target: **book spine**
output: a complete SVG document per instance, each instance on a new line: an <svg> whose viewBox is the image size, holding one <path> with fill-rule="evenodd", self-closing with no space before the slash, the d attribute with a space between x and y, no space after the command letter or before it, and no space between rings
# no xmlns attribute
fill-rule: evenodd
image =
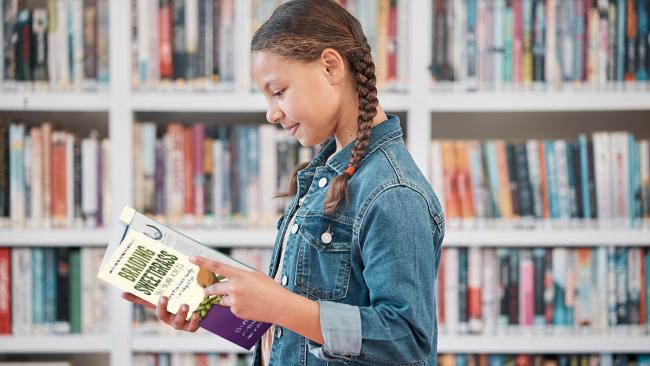
<svg viewBox="0 0 650 366"><path fill-rule="evenodd" d="M638 21L637 24L638 25L637 34L637 54L636 81L648 81L649 77L650 68L648 52L650 52L650 39L649 41L650 34L649 17L648 13L650 5L647 1L636 1Z"/></svg>
<svg viewBox="0 0 650 366"><path fill-rule="evenodd" d="M514 147L517 178L518 198L520 210L520 215L524 217L534 217L535 213L534 208L534 197L531 185L531 181L529 175L529 168L527 150L525 141L521 143L515 143Z"/></svg>
<svg viewBox="0 0 650 366"><path fill-rule="evenodd" d="M186 78L188 67L187 63L186 42L186 30L185 23L186 19L185 14L185 5L183 0L171 0L172 18L172 49L173 71L173 77L177 80Z"/></svg>
<svg viewBox="0 0 650 366"><path fill-rule="evenodd" d="M616 323L618 326L629 325L628 293L628 274L627 270L628 262L628 249L626 248L617 247L615 251L615 263L616 293Z"/></svg>
<svg viewBox="0 0 650 366"><path fill-rule="evenodd" d="M81 333L81 316L82 312L81 303L81 265L80 248L72 248L69 252L69 284L61 284L61 286L67 286L69 293L69 297L68 310L70 326L70 333Z"/></svg>
<svg viewBox="0 0 650 366"><path fill-rule="evenodd" d="M56 287L57 291L56 296L56 332L69 333L70 331L70 323L71 319L70 306L71 297L70 286L70 249L63 247L54 249L57 262L56 273Z"/></svg>
<svg viewBox="0 0 650 366"><path fill-rule="evenodd" d="M531 251L528 249L519 249L520 258L519 269L518 267L520 284L519 285L519 324L523 327L524 331L530 332L535 320L535 269Z"/></svg>
<svg viewBox="0 0 650 366"><path fill-rule="evenodd" d="M544 81L545 65L545 30L546 26L545 21L546 19L545 4L544 0L535 0L533 7L533 65L533 80L537 82Z"/></svg>
<svg viewBox="0 0 650 366"><path fill-rule="evenodd" d="M0 118L0 217L10 217L10 168L8 162L10 159L10 145L8 137L8 123L4 120Z"/></svg>
<svg viewBox="0 0 650 366"><path fill-rule="evenodd" d="M536 328L544 327L545 322L545 307L544 296L545 286L544 282L545 270L545 250L542 248L536 248L532 250L533 272L533 310L533 323Z"/></svg>
<svg viewBox="0 0 650 366"><path fill-rule="evenodd" d="M519 195L519 190L520 190L518 177L519 173L516 158L516 154L515 147L514 143L506 143L506 152L507 166L509 186L509 192L511 199L513 214L515 218L522 216L521 203Z"/></svg>
<svg viewBox="0 0 650 366"><path fill-rule="evenodd" d="M554 262L553 249L547 248L544 251L543 288L544 318L546 326L552 326L554 323L555 311L554 307L555 297L554 289L555 291L553 264Z"/></svg>
<svg viewBox="0 0 650 366"><path fill-rule="evenodd" d="M458 320L459 322L459 334L467 334L469 329L468 293L468 248L458 248L458 294L459 316Z"/></svg>
<svg viewBox="0 0 650 366"><path fill-rule="evenodd" d="M11 288L12 284L11 261L11 248L5 247L0 247L0 334L11 334L12 326L12 293Z"/></svg>
<svg viewBox="0 0 650 366"><path fill-rule="evenodd" d="M641 282L642 270L641 272L642 253L640 248L628 248L627 270L628 286L628 301L627 305L628 309L628 322L635 333L640 333L641 317L640 311Z"/></svg>
<svg viewBox="0 0 650 366"><path fill-rule="evenodd" d="M25 335L32 332L33 307L36 304L33 302L32 289L33 284L32 275L32 254L33 250L29 248L13 248L11 252L12 256L12 262L11 266L12 274L11 290L12 326L12 334L17 335Z"/></svg>
<svg viewBox="0 0 650 366"><path fill-rule="evenodd" d="M459 306L460 302L459 293L459 248L447 247L446 249L445 266L445 283L444 287L445 297L445 308L446 324L449 334L456 334L458 331L460 315L461 314Z"/></svg>
<svg viewBox="0 0 650 366"><path fill-rule="evenodd" d="M592 250L587 248L581 248L577 250L577 261L576 265L577 279L577 290L576 323L579 329L584 329L590 332L593 328L593 309L592 304L593 300L592 291L592 285L590 280L592 264Z"/></svg>
<svg viewBox="0 0 650 366"><path fill-rule="evenodd" d="M205 211L204 197L205 179L203 166L204 152L203 150L205 137L205 129L203 124L196 124L192 126L192 140L193 152L192 161L193 165L192 168L194 199L194 214L201 222Z"/></svg>
<svg viewBox="0 0 650 366"><path fill-rule="evenodd" d="M475 247L470 247L468 254L468 288L467 292L469 331L472 333L478 333L482 332L483 317L481 312L482 302L481 274L482 270L482 265L481 261L482 257L481 252L481 248Z"/></svg>
<svg viewBox="0 0 650 366"><path fill-rule="evenodd" d="M161 0L158 10L158 37L159 41L158 54L160 77L163 80L171 80L174 74L173 69L172 42L173 37L172 30L173 26L172 19L172 9L171 0Z"/></svg>
<svg viewBox="0 0 650 366"><path fill-rule="evenodd" d="M566 295L565 290L566 288L567 252L565 248L554 248L552 253L553 257L552 262L554 287L553 292L554 297L553 304L553 323L558 331L563 331L568 324L568 311L566 303Z"/></svg>
<svg viewBox="0 0 650 366"><path fill-rule="evenodd" d="M83 0L83 32L84 64L83 66L85 79L93 80L97 79L97 36L98 34L97 29L98 27L97 0Z"/></svg>
<svg viewBox="0 0 650 366"><path fill-rule="evenodd" d="M507 330L509 322L509 311L510 303L508 300L511 276L510 273L511 270L509 258L509 249L501 248L497 248L497 254L499 270L499 286L498 293L499 311L498 332L503 333Z"/></svg>
<svg viewBox="0 0 650 366"><path fill-rule="evenodd" d="M636 63L636 58L637 48L636 44L637 38L637 10L635 4L635 0L627 0L626 9L626 13L627 17L625 27L625 51L626 59L625 63L624 80L627 82L631 82L635 81Z"/></svg>

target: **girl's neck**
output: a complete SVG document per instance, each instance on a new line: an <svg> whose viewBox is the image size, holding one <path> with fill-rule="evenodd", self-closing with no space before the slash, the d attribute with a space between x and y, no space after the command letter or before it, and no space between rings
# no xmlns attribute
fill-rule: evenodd
<svg viewBox="0 0 650 366"><path fill-rule="evenodd" d="M335 132L336 150L333 154L337 153L344 147L357 138L357 131L358 127L357 125L358 109L351 110L342 112L339 122L339 127ZM376 114L372 121L372 128L388 119L382 107L378 105Z"/></svg>

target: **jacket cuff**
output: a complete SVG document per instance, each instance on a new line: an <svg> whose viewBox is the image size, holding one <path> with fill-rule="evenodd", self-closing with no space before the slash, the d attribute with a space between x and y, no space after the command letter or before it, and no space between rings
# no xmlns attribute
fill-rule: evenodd
<svg viewBox="0 0 650 366"><path fill-rule="evenodd" d="M349 361L352 356L357 356L360 354L362 342L361 321L359 308L355 306L327 301L318 301L320 308L320 322L322 333L324 340L324 345L317 347L310 347L310 353L322 360L331 361Z"/></svg>

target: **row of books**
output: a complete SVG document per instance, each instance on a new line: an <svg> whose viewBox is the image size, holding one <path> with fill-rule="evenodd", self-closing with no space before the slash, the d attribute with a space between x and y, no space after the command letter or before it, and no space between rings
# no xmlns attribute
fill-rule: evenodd
<svg viewBox="0 0 650 366"><path fill-rule="evenodd" d="M188 88L194 90L209 90L228 85L233 88L235 76L235 26L234 22L235 8L235 0L131 0L132 8L133 84L136 89L177 89Z"/></svg>
<svg viewBox="0 0 650 366"><path fill-rule="evenodd" d="M158 221L187 226L203 225L244 224L272 227L287 200L273 199L274 194L288 189L288 180L293 169L298 162L311 160L315 149L302 147L284 131L270 124L241 126L211 125L196 122L189 126L173 123L160 127L153 122L135 123L134 138L134 208L138 211L152 214Z"/></svg>
<svg viewBox="0 0 650 366"><path fill-rule="evenodd" d="M133 306L132 318L134 333L141 335L178 334L178 332L173 328L159 321L154 310L138 305ZM272 254L272 249L266 248L233 248L228 253L232 258L248 265L266 274L269 268ZM201 328L197 333L206 334L211 334Z"/></svg>
<svg viewBox="0 0 650 366"><path fill-rule="evenodd" d="M108 218L111 194L109 168L110 152L108 139L101 139L93 132L90 137L80 139L72 134L61 130L55 130L52 123L46 122L38 126L29 127L22 123L13 123L7 120L0 119L0 224L9 225L15 228L26 227L98 227L104 225L104 218Z"/></svg>
<svg viewBox="0 0 650 366"><path fill-rule="evenodd" d="M0 247L0 334L27 335L83 333L88 334L103 334L108 331L110 317L107 288L102 281L98 280L96 275L104 253L104 248L18 248Z"/></svg>
<svg viewBox="0 0 650 366"><path fill-rule="evenodd" d="M501 223L524 227L549 224L566 227L592 225L638 228L650 225L650 140L635 140L633 134L626 132L597 132L592 135L580 134L576 140L529 140L515 141L493 140L433 140L431 147L431 183L443 203L450 226L468 228Z"/></svg>
<svg viewBox="0 0 650 366"><path fill-rule="evenodd" d="M377 79L378 88L394 90L402 90L406 88L408 75L408 47L409 5L407 0L336 0L359 20L371 48ZM253 26L254 30L258 29L270 16L275 8L287 0L253 0Z"/></svg>
<svg viewBox="0 0 650 366"><path fill-rule="evenodd" d="M441 331L450 334L524 334L529 333L552 334L650 334L650 248L606 247L570 249L564 247L527 249L483 248L444 248L437 285L439 297L438 314Z"/></svg>
<svg viewBox="0 0 650 366"><path fill-rule="evenodd" d="M557 366L625 366L629 365L646 366L650 366L650 354L604 354L561 354L557 355L503 354L442 354L438 355L438 365L443 366L526 366L532 365Z"/></svg>
<svg viewBox="0 0 650 366"><path fill-rule="evenodd" d="M460 89L479 90L536 88L543 89L626 89L647 89L650 64L650 46L648 20L650 4L647 0L468 0L433 0L433 50L431 70L435 86L443 90L452 86Z"/></svg>
<svg viewBox="0 0 650 366"><path fill-rule="evenodd" d="M46 0L31 8L17 0L4 0L0 9L0 18L2 22L0 29L0 39L2 44L0 48L0 82L5 89L29 89L44 90L106 88L109 81L109 48L108 39L109 33L108 0Z"/></svg>
<svg viewBox="0 0 650 366"><path fill-rule="evenodd" d="M217 353L198 353L194 354L190 353L147 353L145 354L136 354L133 359L133 366L240 366L251 365L253 361L253 354Z"/></svg>

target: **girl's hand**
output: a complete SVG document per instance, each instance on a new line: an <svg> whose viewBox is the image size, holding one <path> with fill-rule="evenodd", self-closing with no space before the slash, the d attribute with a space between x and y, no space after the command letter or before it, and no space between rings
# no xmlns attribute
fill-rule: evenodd
<svg viewBox="0 0 650 366"><path fill-rule="evenodd" d="M214 273L226 277L227 280L208 286L205 290L206 295L223 295L220 305L229 307L232 313L240 318L250 320L273 323L277 323L280 306L283 302L282 298L292 293L262 272L258 271L250 271L238 268L219 262L200 257L191 257L190 261L195 264Z"/></svg>
<svg viewBox="0 0 650 366"><path fill-rule="evenodd" d="M184 304L182 305L177 313L173 314L167 311L167 305L168 299L165 297L161 297L157 306L141 299L130 293L125 292L121 294L123 298L134 303L142 305L149 308L155 309L157 317L163 322L173 327L178 330L183 330L189 332L195 332L199 327L200 319L197 313L193 314L189 321L186 321L187 314L189 310L188 305Z"/></svg>

